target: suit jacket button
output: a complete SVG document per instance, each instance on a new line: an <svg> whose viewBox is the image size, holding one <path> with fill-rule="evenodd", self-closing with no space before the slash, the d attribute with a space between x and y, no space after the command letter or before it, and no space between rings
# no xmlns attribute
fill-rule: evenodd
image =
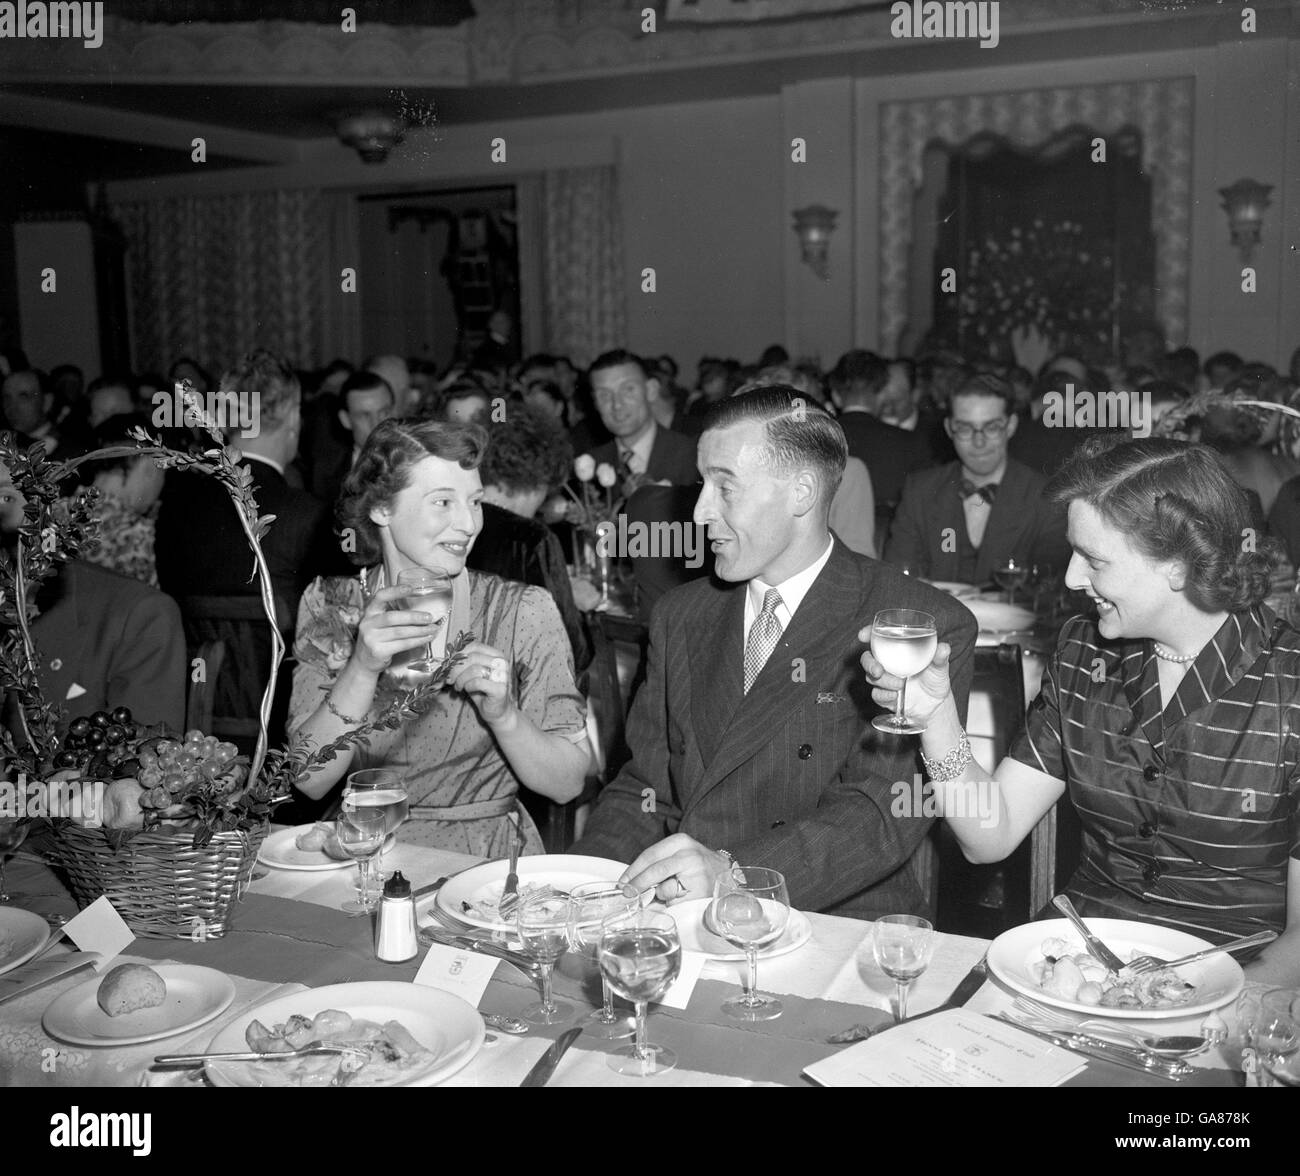
<svg viewBox="0 0 1300 1176"><path fill-rule="evenodd" d="M1147 765L1142 771L1143 779L1148 782L1153 782L1160 774L1158 769L1152 765Z"/></svg>
<svg viewBox="0 0 1300 1176"><path fill-rule="evenodd" d="M812 757L813 753L813 749L811 745L807 744L799 745L797 752L799 759L806 760Z"/></svg>
<svg viewBox="0 0 1300 1176"><path fill-rule="evenodd" d="M771 826L772 829L776 829L785 825L785 820L778 820L773 822Z"/></svg>
<svg viewBox="0 0 1300 1176"><path fill-rule="evenodd" d="M1141 823L1138 829L1139 835L1144 838L1151 838L1155 836L1156 832L1156 826L1150 821Z"/></svg>
<svg viewBox="0 0 1300 1176"><path fill-rule="evenodd" d="M1155 885L1163 874L1163 870L1160 864L1153 862L1144 869L1142 876L1144 881L1148 886Z"/></svg>

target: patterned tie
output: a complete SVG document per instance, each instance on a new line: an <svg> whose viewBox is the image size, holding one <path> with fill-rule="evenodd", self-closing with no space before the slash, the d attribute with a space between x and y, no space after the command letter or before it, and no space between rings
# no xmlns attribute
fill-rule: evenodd
<svg viewBox="0 0 1300 1176"><path fill-rule="evenodd" d="M782 632L782 627L775 614L775 610L783 602L777 589L768 589L765 595L761 612L752 624L746 646L744 661L744 693L748 693L780 639Z"/></svg>

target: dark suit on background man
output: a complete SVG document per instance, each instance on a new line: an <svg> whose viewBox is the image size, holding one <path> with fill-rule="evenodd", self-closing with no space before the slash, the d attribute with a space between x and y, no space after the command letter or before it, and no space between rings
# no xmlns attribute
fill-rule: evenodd
<svg viewBox="0 0 1300 1176"><path fill-rule="evenodd" d="M918 763L916 739L881 735L869 723L878 712L858 663L862 647L856 634L882 608L913 607L935 614L941 639L953 645L954 693L964 715L971 679L976 624L968 611L950 597L835 542L833 549L747 695L743 689L745 582L696 581L664 596L652 617L647 675L630 712L627 734L633 758L603 791L574 852L631 861L651 845L676 832L732 853L741 864L761 863L785 874L794 906L863 918L926 908L908 863L931 823L920 814L895 815L896 781L904 782L909 797Z"/></svg>
<svg viewBox="0 0 1300 1176"><path fill-rule="evenodd" d="M1063 466L1078 445L1092 436L1105 435L1112 431L1093 428L1049 427L1026 412L1021 414L1016 432L1008 441L1008 451L1011 457L1049 479Z"/></svg>
<svg viewBox="0 0 1300 1176"><path fill-rule="evenodd" d="M908 476L885 550L885 559L892 564L911 567L931 579L982 584L992 581L994 569L1009 557L1025 564L1048 564L1063 573L1070 556L1063 508L1049 504L1044 498L1045 478L1010 458L990 508L985 531L978 551L970 543L960 486L966 475L960 461L914 473Z"/></svg>
<svg viewBox="0 0 1300 1176"><path fill-rule="evenodd" d="M886 423L867 411L851 410L844 412L837 418L845 434L850 455L858 458L866 465L872 482L878 537L885 536L901 496L904 481L907 475L930 464L929 450L925 440L917 434Z"/></svg>
<svg viewBox="0 0 1300 1176"><path fill-rule="evenodd" d="M472 570L493 574L502 578L543 588L554 598L573 651L576 675L582 675L590 663L592 654L579 611L575 603L562 547L558 538L545 523L535 519L529 519L486 501L482 505L483 525L465 563Z"/></svg>
<svg viewBox="0 0 1300 1176"><path fill-rule="evenodd" d="M254 558L226 488L205 474L169 472L161 498L156 528L156 557L160 587L178 599L189 596L255 596L261 591L253 574ZM332 533L330 515L325 504L306 491L293 489L276 469L266 462L248 458L241 464L249 471L260 514L276 516L262 542L276 595L294 617L303 588L317 575L336 572L340 548Z"/></svg>
<svg viewBox="0 0 1300 1176"><path fill-rule="evenodd" d="M187 675L186 648L179 611L172 598L142 583L84 561L74 561L44 586L36 599L41 611L31 628L38 652L37 672L45 700L66 706L69 720L121 706L129 707L136 722L148 725L164 722L172 732L184 731Z"/></svg>
<svg viewBox="0 0 1300 1176"><path fill-rule="evenodd" d="M655 433L644 476L650 481L668 481L674 485L691 486L700 481L696 460L696 439L655 425ZM598 464L604 462L617 468L619 463L617 442L612 440L591 450L591 455Z"/></svg>

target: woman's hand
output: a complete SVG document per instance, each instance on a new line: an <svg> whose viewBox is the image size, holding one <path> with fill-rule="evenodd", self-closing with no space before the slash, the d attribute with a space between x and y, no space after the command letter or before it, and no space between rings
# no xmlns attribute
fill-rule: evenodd
<svg viewBox="0 0 1300 1176"><path fill-rule="evenodd" d="M948 643L939 642L931 662L920 674L909 679L910 685L905 697L905 715L914 722L924 723L939 710L942 704L951 694L951 683L948 669L952 650ZM872 627L868 625L858 632L859 639L868 644L860 659L867 680L875 687L872 692L873 700L889 710L895 707L897 693L905 680L888 672L872 655L869 645Z"/></svg>
<svg viewBox="0 0 1300 1176"><path fill-rule="evenodd" d="M390 610L389 605L407 596L408 590L399 585L379 590L370 601L361 619L352 655L353 662L361 669L372 675L383 673L396 655L426 645L434 639L446 617L434 619L430 613L411 610Z"/></svg>
<svg viewBox="0 0 1300 1176"><path fill-rule="evenodd" d="M447 680L449 686L465 693L475 705L484 721L493 727L511 720L519 711L511 692L512 675L509 658L499 650L480 642L473 642L462 651Z"/></svg>

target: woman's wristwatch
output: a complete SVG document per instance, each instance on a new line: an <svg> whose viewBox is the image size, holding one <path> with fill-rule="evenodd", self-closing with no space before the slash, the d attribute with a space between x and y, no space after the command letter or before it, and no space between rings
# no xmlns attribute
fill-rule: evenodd
<svg viewBox="0 0 1300 1176"><path fill-rule="evenodd" d="M930 780L936 782L946 782L959 779L965 774L966 770L973 758L973 754L969 740L965 731L961 730L958 745L939 759L931 759L921 750L922 761Z"/></svg>

